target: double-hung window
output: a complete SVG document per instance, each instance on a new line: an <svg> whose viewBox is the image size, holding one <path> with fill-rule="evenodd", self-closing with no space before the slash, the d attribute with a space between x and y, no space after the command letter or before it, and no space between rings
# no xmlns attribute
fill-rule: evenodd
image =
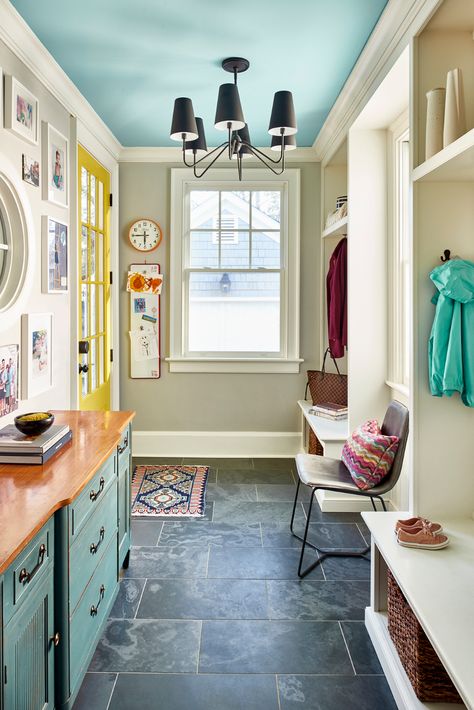
<svg viewBox="0 0 474 710"><path fill-rule="evenodd" d="M235 171L225 169L213 171L213 180L193 180L188 170L172 170L171 284L170 371L233 372L299 372L299 170L289 170L279 179L272 179L266 170L248 170L249 179L241 182L235 180Z"/></svg>

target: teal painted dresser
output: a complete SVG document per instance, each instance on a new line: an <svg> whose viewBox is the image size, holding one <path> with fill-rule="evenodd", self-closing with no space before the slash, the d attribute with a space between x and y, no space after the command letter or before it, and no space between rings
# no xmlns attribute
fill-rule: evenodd
<svg viewBox="0 0 474 710"><path fill-rule="evenodd" d="M131 423L133 412L60 412L56 420L70 423L74 440L56 457L43 467L31 466L0 466L0 606L3 641L0 645L1 681L0 708L4 710L36 710L72 707L117 593L120 568L128 565L130 547Z"/></svg>

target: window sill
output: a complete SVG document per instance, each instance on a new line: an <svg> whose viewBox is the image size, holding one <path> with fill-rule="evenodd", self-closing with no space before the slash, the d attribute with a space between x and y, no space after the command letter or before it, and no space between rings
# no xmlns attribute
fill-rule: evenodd
<svg viewBox="0 0 474 710"><path fill-rule="evenodd" d="M233 358L175 358L171 357L166 359L169 365L169 371L177 373L219 373L250 374L254 373L263 374L298 374L300 371L300 364L304 360L299 358L292 359L270 358L247 358L243 359Z"/></svg>
<svg viewBox="0 0 474 710"><path fill-rule="evenodd" d="M385 384L395 392L400 394L407 398L408 398L410 393L409 388L408 386L388 380L387 381L386 379Z"/></svg>

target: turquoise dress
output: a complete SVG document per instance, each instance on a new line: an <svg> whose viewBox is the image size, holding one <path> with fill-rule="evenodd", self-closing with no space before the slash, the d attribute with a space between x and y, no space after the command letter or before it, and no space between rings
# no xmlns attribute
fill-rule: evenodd
<svg viewBox="0 0 474 710"><path fill-rule="evenodd" d="M454 259L434 269L430 276L438 291L431 301L437 305L429 342L429 377L431 393L435 396L451 396L455 392L459 392L465 406L474 407L474 263L466 260Z"/></svg>

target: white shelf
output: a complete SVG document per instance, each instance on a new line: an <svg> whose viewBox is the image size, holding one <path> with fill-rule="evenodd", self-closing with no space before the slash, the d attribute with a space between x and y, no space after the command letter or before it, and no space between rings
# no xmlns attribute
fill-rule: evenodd
<svg viewBox="0 0 474 710"><path fill-rule="evenodd" d="M325 443L332 442L343 442L349 437L349 425L347 419L340 421L332 421L309 413L309 410L313 405L306 400L299 400L298 403L310 427L316 434L324 448Z"/></svg>
<svg viewBox="0 0 474 710"><path fill-rule="evenodd" d="M425 182L449 182L453 181L466 182L474 181L474 128L417 167L413 171L413 182Z"/></svg>
<svg viewBox="0 0 474 710"><path fill-rule="evenodd" d="M374 543L391 571L461 696L468 707L474 707L474 681L472 647L474 636L474 519L439 520L450 539L450 546L437 551L405 548L397 544L394 532L395 523L401 513L376 513L366 512L362 515L372 534ZM374 579L372 583L379 587L383 580Z"/></svg>
<svg viewBox="0 0 474 710"><path fill-rule="evenodd" d="M348 222L348 218L347 216L336 222L322 232L322 238L326 238L334 236L347 235Z"/></svg>

